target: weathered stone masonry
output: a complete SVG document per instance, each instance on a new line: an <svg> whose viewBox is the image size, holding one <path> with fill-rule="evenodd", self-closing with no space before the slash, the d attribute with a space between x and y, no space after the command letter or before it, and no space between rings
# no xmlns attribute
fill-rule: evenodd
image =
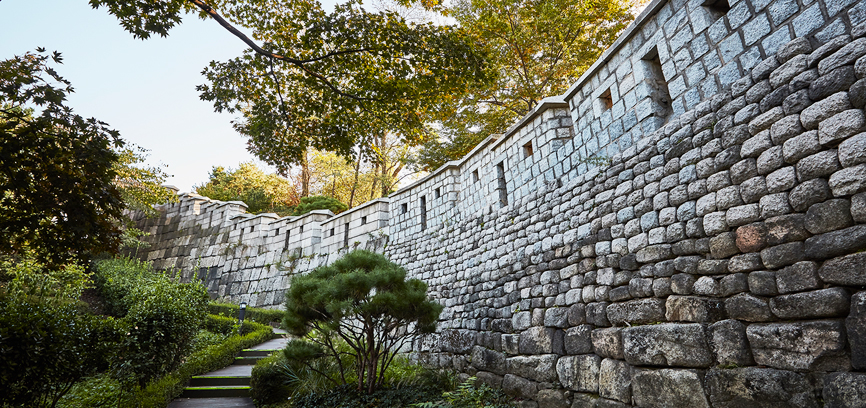
<svg viewBox="0 0 866 408"><path fill-rule="evenodd" d="M321 212L298 218L244 214L242 203L221 203L188 194L156 219L140 221L153 245L144 256L163 267L182 267L186 278L197 272L214 294L265 306L279 304L291 273L301 273L341 255L348 247L379 249L430 285L431 295L446 306L438 333L415 344L419 357L431 365L454 368L526 398L525 407L769 407L866 406L866 67L866 2L849 0L747 0L714 2L655 1L566 94L549 99L500 137L488 139L462 160L451 163L389 197L336 216Z"/></svg>

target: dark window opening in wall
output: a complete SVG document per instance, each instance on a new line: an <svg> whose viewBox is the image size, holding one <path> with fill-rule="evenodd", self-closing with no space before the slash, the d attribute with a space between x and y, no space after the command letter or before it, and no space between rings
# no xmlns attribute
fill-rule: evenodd
<svg viewBox="0 0 866 408"><path fill-rule="evenodd" d="M479 181L479 174L477 169L476 169L472 171L472 177L473 183L475 183Z"/></svg>
<svg viewBox="0 0 866 408"><path fill-rule="evenodd" d="M335 228L331 228L329 231L329 235L327 236L331 237L334 236L335 232Z"/></svg>
<svg viewBox="0 0 866 408"><path fill-rule="evenodd" d="M408 209L408 205L407 203L403 203L402 205L401 203L401 214L403 214L407 213Z"/></svg>
<svg viewBox="0 0 866 408"><path fill-rule="evenodd" d="M277 228L275 232L275 235L273 236L278 236L280 232L280 228Z"/></svg>
<svg viewBox="0 0 866 408"><path fill-rule="evenodd" d="M507 188L506 179L505 181L504 161L496 165L497 181L497 186L496 190L498 191L500 207L504 207L508 205Z"/></svg>
<svg viewBox="0 0 866 408"><path fill-rule="evenodd" d="M613 104L611 91L612 90L608 89L599 96L599 100L602 111L606 111L612 108Z"/></svg>
<svg viewBox="0 0 866 408"><path fill-rule="evenodd" d="M283 251L286 251L288 247L290 235L290 228L286 230Z"/></svg>
<svg viewBox="0 0 866 408"><path fill-rule="evenodd" d="M347 221L344 226L344 230L343 245L344 247L348 247L349 235L349 224Z"/></svg>
<svg viewBox="0 0 866 408"><path fill-rule="evenodd" d="M527 158L532 156L534 152L533 149L532 141L530 141L523 145L523 150L524 158Z"/></svg>
<svg viewBox="0 0 866 408"><path fill-rule="evenodd" d="M657 47L655 47L642 58L645 70L645 81L650 87L650 97L652 100L652 109L653 115L664 119L669 115L671 106L671 99L668 88L668 85L665 79Z"/></svg>
<svg viewBox="0 0 866 408"><path fill-rule="evenodd" d="M254 232L255 228L256 227L252 226L251 225L250 232Z"/></svg>
<svg viewBox="0 0 866 408"><path fill-rule="evenodd" d="M420 212L421 220L420 218L421 224L421 229L424 230L427 228L427 221L426 200L426 196L421 196L420 201Z"/></svg>
<svg viewBox="0 0 866 408"><path fill-rule="evenodd" d="M441 196L441 192L440 188L436 188L434 192L434 197L435 199L439 199Z"/></svg>
<svg viewBox="0 0 866 408"><path fill-rule="evenodd" d="M707 0L701 5L708 10L714 19L717 20L725 15L732 8L729 4L728 0Z"/></svg>
<svg viewBox="0 0 866 408"><path fill-rule="evenodd" d="M361 219L361 225L365 225L367 222L367 218L366 216L362 216Z"/></svg>
<svg viewBox="0 0 866 408"><path fill-rule="evenodd" d="M300 226L299 231L301 233L305 232L304 231L304 226L302 226L304 225Z"/></svg>

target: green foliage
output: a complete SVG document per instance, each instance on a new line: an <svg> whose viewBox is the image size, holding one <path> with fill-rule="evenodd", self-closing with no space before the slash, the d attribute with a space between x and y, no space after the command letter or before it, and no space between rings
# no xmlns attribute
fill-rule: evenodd
<svg viewBox="0 0 866 408"><path fill-rule="evenodd" d="M632 1L625 0L454 0L446 11L479 45L487 49L488 68L494 80L486 82L478 82L466 93L451 100L449 109L443 109L444 113L457 112L452 115L443 115L438 140L427 141L419 155L419 168L434 170L448 161L461 158L488 136L505 132L515 121L530 112L545 97L562 94L603 52L634 17L629 11Z"/></svg>
<svg viewBox="0 0 866 408"><path fill-rule="evenodd" d="M226 169L220 166L214 167L211 172L209 179L205 184L195 187L197 193L215 200L226 201L243 201L248 207L247 212L254 214L268 212L277 214L281 216L289 215L298 200L298 194L290 181L275 174L267 174L254 164L255 163L241 163L237 169Z"/></svg>
<svg viewBox="0 0 866 408"><path fill-rule="evenodd" d="M96 376L75 385L70 393L60 401L59 406L65 408L93 407L118 408L136 407L141 408L162 408L181 394L186 383L193 376L216 370L231 364L234 360L234 356L242 350L270 339L273 334L271 327L251 322L252 332L244 335L233 335L213 344L198 343L199 347L185 359L181 366L157 380L152 381L143 388L135 387L129 388L115 378L109 375ZM200 332L197 338L215 336L205 335Z"/></svg>
<svg viewBox="0 0 866 408"><path fill-rule="evenodd" d="M123 206L120 193L115 185L117 154L113 149L123 145L117 131L109 129L105 123L74 114L63 102L73 90L69 82L59 76L49 64L49 59L61 64L62 59L59 53L48 55L41 50L0 61L0 253L18 255L31 251L36 261L52 269L74 260L87 258L91 254L116 250L120 233L116 220L120 219Z"/></svg>
<svg viewBox="0 0 866 408"><path fill-rule="evenodd" d="M305 340L315 343L329 356L339 363L343 354L350 354L355 361L352 368L356 375L358 389L371 393L384 383L385 374L398 349L417 335L434 331L442 306L427 299L426 284L416 279L406 280L406 271L383 256L369 251L355 250L330 265L317 268L308 274L295 276L287 293L286 314L283 324L288 331L298 336L305 336L312 330L316 330L316 336L308 336ZM345 371L350 368L341 366L339 382L346 383ZM345 342L349 350L343 353L339 347L338 338Z"/></svg>
<svg viewBox="0 0 866 408"><path fill-rule="evenodd" d="M20 295L0 294L0 381L4 391L0 393L0 405L7 404L14 406L51 407L67 392L74 383L107 367L107 356L112 354L111 345L119 336L113 319L101 319L86 313L80 305L70 302L45 302L41 298Z"/></svg>
<svg viewBox="0 0 866 408"><path fill-rule="evenodd" d="M312 196L310 197L304 197L300 199L300 203L294 208L291 215L296 216L302 215L314 210L331 210L335 215L348 209L348 207L343 203L334 198L325 196Z"/></svg>
<svg viewBox="0 0 866 408"><path fill-rule="evenodd" d="M43 302L76 300L80 297L83 290L88 287L91 274L82 266L72 263L50 269L25 254L25 257L0 257L0 273L3 277L0 281L5 281L6 290L10 293L27 296L34 296L40 298Z"/></svg>
<svg viewBox="0 0 866 408"><path fill-rule="evenodd" d="M424 408L502 408L515 407L510 402L510 398L500 390L494 389L485 384L476 385L476 377L471 377L466 381L458 385L454 391L447 391L442 394L442 399L438 401L429 401L412 405L413 407Z"/></svg>
<svg viewBox="0 0 866 408"><path fill-rule="evenodd" d="M133 258L123 257L117 257L96 261L93 266L96 272L93 278L96 287L102 297L107 314L117 317L124 317L132 305L134 298L128 296L142 286L147 286L151 281L168 279L165 275L154 271L150 263Z"/></svg>
<svg viewBox="0 0 866 408"><path fill-rule="evenodd" d="M245 314L245 322L253 321L263 324L281 323L285 313L283 310L258 308L247 306ZM208 305L208 313L212 315L218 315L234 319L235 323L238 316L239 305L228 303L210 302Z"/></svg>
<svg viewBox="0 0 866 408"><path fill-rule="evenodd" d="M127 325L128 332L119 349L123 359L115 368L119 376L136 381L141 387L165 373L176 369L190 349L193 340L198 332L205 317L206 305L209 299L206 289L200 283L179 284L166 279L157 279L147 282L146 286L138 287L127 296L132 304L123 320Z"/></svg>
<svg viewBox="0 0 866 408"><path fill-rule="evenodd" d="M177 201L177 196L173 191L162 186L169 175L165 173L164 166L151 167L142 165L146 158L146 149L136 146L124 148L119 152L118 159L113 168L116 173L115 184L120 191L123 201L127 208L143 212L149 216L154 216L156 212L153 205Z"/></svg>
<svg viewBox="0 0 866 408"><path fill-rule="evenodd" d="M441 395L441 390L420 386L411 386L399 388L383 388L368 394L361 392L349 385L341 385L329 391L303 395L294 400L291 407L296 408L317 408L326 407L359 408L377 407L382 408L401 408L437 398Z"/></svg>

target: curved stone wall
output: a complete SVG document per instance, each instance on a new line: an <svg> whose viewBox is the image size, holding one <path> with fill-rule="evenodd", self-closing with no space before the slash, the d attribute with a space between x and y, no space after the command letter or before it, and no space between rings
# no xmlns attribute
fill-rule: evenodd
<svg viewBox="0 0 866 408"><path fill-rule="evenodd" d="M158 219L141 221L154 245L142 253L161 267L176 266L205 280L214 295L261 305L279 305L289 276L328 262L354 246L379 250L430 285L431 295L445 306L439 332L415 343L419 358L432 365L457 369L524 398L526 407L771 407L864 406L866 399L866 146L866 3L846 0L654 1L644 13L566 94L548 99L503 135L488 139L465 158L449 164L387 198L333 217L323 212L301 218L245 215L240 206L187 195Z"/></svg>

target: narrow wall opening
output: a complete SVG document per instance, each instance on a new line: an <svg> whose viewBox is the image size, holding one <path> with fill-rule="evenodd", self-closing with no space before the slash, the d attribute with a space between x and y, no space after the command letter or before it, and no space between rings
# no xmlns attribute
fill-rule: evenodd
<svg viewBox="0 0 866 408"><path fill-rule="evenodd" d="M344 229L343 246L347 248L349 244L348 242L349 240L349 228L350 224L348 222L344 224Z"/></svg>
<svg viewBox="0 0 866 408"><path fill-rule="evenodd" d="M602 112L604 112L611 109L613 106L612 94L609 88L599 96L599 105Z"/></svg>
<svg viewBox="0 0 866 408"><path fill-rule="evenodd" d="M671 99L667 82L664 77L664 74L657 47L653 47L642 59L644 70L645 81L650 89L649 95L652 105L652 115L663 120L666 120L671 111Z"/></svg>
<svg viewBox="0 0 866 408"><path fill-rule="evenodd" d="M717 20L725 15L728 11L732 10L728 0L707 0L701 5L707 9L714 20Z"/></svg>
<svg viewBox="0 0 866 408"><path fill-rule="evenodd" d="M427 228L427 219L426 200L426 196L421 196L419 202L420 209L420 213L421 229L424 230Z"/></svg>
<svg viewBox="0 0 866 408"><path fill-rule="evenodd" d="M532 156L534 152L533 149L532 141L530 141L523 145L523 156L524 158L528 158Z"/></svg>
<svg viewBox="0 0 866 408"><path fill-rule="evenodd" d="M504 162L500 162L500 163L496 165L497 183L496 190L498 193L500 207L504 207L508 205L508 201L507 184L505 179L505 175Z"/></svg>

